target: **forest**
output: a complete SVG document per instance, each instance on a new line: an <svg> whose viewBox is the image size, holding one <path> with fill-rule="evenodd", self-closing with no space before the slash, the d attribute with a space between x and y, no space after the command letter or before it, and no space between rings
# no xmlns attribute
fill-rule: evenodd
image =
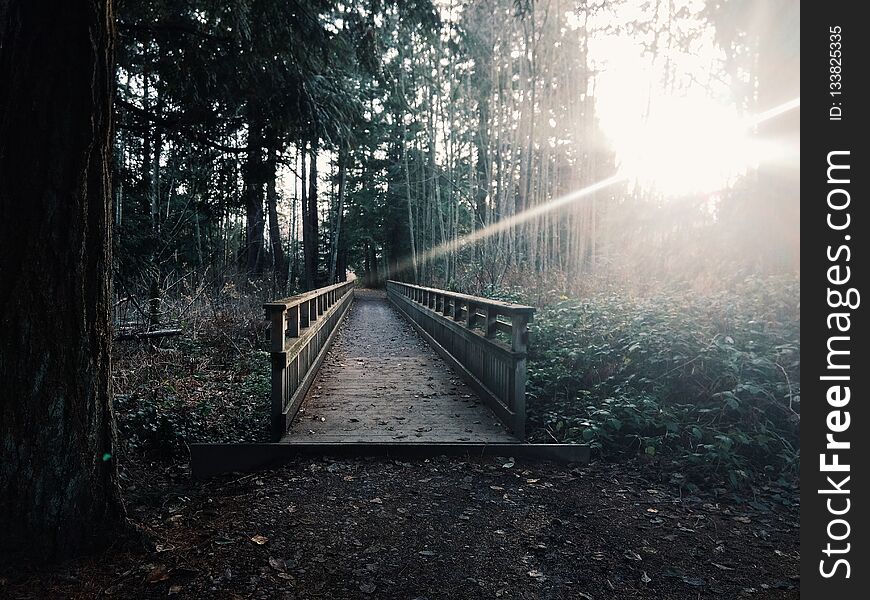
<svg viewBox="0 0 870 600"><path fill-rule="evenodd" d="M7 535L0 552L13 567L0 569L0 595L12 597L182 597L441 598L438 582L451 581L460 598L796 597L800 392L799 5L791 0L236 0L98 0L61 3L45 21L26 0L0 5L0 125L0 306L3 311L0 506ZM588 445L593 457L588 467L440 457L429 460L298 458L273 472L191 481L190 446L198 442L269 442L270 361L263 304L343 282L378 291L390 280L536 308L528 328L527 442ZM641 511L611 533L607 511ZM658 549L651 536L687 537L680 549ZM385 352L390 340L372 338L370 353ZM479 565L460 576L468 552ZM744 546L763 539L760 559ZM432 545L407 546L415 535ZM450 530L449 543L432 532Z"/></svg>
<svg viewBox="0 0 870 600"><path fill-rule="evenodd" d="M374 285L391 278L547 307L532 332L532 408L541 438L591 440L608 452L652 453L675 446L694 449L690 460L732 478L746 476L751 458L795 471L799 391L798 223L797 180L786 153L796 133L796 117L789 113L754 128L755 141L719 131L730 114L708 98L727 98L735 115L758 115L796 98L794 25L770 2L764 10L741 3L592 3L553 2L299 4L290 12L282 3L254 2L244 10L218 9L211 3L130 3L120 5L114 153L114 282L119 324L180 323L201 307L227 297L278 298L346 279L348 271ZM559 208L560 198L615 176L618 162L642 165L624 179ZM672 130L674 149L644 148L642 121ZM752 142L781 145L776 161L752 169ZM589 396L610 401L606 408L590 403ZM699 141L702 134L717 135L717 143ZM698 66L690 58L699 53L709 62ZM637 95L638 107L619 94Z"/></svg>

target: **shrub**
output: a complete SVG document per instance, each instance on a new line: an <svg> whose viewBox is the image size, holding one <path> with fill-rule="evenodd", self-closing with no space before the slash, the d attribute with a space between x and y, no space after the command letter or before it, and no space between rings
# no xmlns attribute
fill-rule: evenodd
<svg viewBox="0 0 870 600"><path fill-rule="evenodd" d="M789 478L796 473L799 458L798 437L800 397L799 280L780 278L749 278L733 290L700 295L674 289L641 299L606 291L581 300L563 300L540 310L531 326L529 357L529 411L532 440L588 442L605 457L641 455L694 478L725 477L736 486L755 474Z"/></svg>

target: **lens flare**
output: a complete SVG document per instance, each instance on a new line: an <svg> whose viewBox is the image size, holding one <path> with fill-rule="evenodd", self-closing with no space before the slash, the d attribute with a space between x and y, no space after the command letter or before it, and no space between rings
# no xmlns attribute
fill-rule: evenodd
<svg viewBox="0 0 870 600"><path fill-rule="evenodd" d="M697 194L707 194L724 189L749 170L757 167L760 163L781 158L790 150L785 146L753 135L753 128L759 124L799 107L800 99L795 99L748 119L741 118L733 108L727 108L712 101L684 98L659 98L658 106L647 121L632 128L622 127L614 135L613 143L620 166L620 172L631 182L641 188L656 192L666 197L679 197Z"/></svg>
<svg viewBox="0 0 870 600"><path fill-rule="evenodd" d="M441 244L417 256L417 263L421 264L450 252L455 252L468 245L489 237L593 195L619 183L629 181L639 173L621 167L616 174L578 190L569 193L501 220L486 227ZM736 131L732 132L719 131L725 138L724 146L734 152L742 150L732 140L749 138L753 128L764 122L775 118L799 107L801 98L796 98L790 101L747 119L741 121L735 125ZM674 143L672 136L661 139L655 164L659 165L665 171L657 173L659 178L663 175L671 176L670 164L682 161L685 167L687 159L685 149ZM730 160L719 148L724 145L722 140L704 138L704 143L692 146L692 153L708 152L707 154L691 158L691 165L723 158ZM409 257L396 264L396 272L401 272L413 267L413 259ZM759 152L755 155L762 162L771 152ZM649 172L652 178L657 175L655 170L644 167L643 172ZM720 190L728 183L720 181ZM667 131L661 131L659 135L668 136ZM686 189L676 185L673 189ZM766 144L758 142L762 147Z"/></svg>

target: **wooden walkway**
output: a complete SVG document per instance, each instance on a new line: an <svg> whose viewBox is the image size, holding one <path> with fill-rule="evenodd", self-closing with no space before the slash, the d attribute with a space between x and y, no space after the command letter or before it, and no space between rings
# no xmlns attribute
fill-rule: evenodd
<svg viewBox="0 0 870 600"><path fill-rule="evenodd" d="M290 444L407 442L416 443L464 442L502 443L520 441L509 433L496 415L428 345L387 301L385 292L357 289L354 302L323 364L282 442Z"/></svg>

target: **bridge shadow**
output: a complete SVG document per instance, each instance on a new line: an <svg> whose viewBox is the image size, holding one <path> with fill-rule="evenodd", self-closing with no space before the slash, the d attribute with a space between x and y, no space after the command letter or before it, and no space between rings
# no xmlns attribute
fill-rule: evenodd
<svg viewBox="0 0 870 600"><path fill-rule="evenodd" d="M495 414L429 346L387 300L386 293L378 290L356 289L354 302L316 378L282 442L291 444L412 442L425 443L461 442L474 443L517 442Z"/></svg>

